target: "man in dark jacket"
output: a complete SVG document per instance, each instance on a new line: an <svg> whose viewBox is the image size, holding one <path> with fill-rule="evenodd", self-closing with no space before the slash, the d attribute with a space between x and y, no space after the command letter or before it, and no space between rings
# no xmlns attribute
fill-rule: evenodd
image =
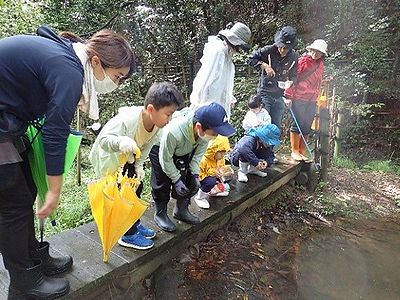
<svg viewBox="0 0 400 300"><path fill-rule="evenodd" d="M284 89L289 87L296 81L297 75L297 64L298 54L293 50L298 43L296 30L290 26L284 27L275 34L274 44L265 46L257 50L250 55L248 63L261 71L261 75L258 87L258 94L261 96L264 107L269 113L271 117L271 122L280 128L285 106L283 95ZM289 101L286 105L290 105Z"/></svg>

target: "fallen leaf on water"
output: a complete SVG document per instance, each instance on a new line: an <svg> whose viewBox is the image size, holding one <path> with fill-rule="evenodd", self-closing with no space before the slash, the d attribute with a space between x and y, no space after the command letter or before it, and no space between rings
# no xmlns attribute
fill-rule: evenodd
<svg viewBox="0 0 400 300"><path fill-rule="evenodd" d="M239 271L232 271L231 273L235 275L239 275L242 273Z"/></svg>
<svg viewBox="0 0 400 300"><path fill-rule="evenodd" d="M259 253L258 253L251 251L250 253L260 258L261 259L265 259L265 256Z"/></svg>
<svg viewBox="0 0 400 300"><path fill-rule="evenodd" d="M279 230L276 226L272 226L274 227L272 228L275 233L280 234L281 234Z"/></svg>

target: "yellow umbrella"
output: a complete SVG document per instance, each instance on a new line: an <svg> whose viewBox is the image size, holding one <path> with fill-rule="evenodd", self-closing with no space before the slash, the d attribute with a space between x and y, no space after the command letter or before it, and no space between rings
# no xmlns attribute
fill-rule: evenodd
<svg viewBox="0 0 400 300"><path fill-rule="evenodd" d="M103 261L107 262L112 248L116 244L118 240L143 214L147 208L147 204L138 198L135 192L139 182L136 178L128 178L125 176L120 178L118 171L115 175L110 175L88 185L89 198L93 214L103 246Z"/></svg>

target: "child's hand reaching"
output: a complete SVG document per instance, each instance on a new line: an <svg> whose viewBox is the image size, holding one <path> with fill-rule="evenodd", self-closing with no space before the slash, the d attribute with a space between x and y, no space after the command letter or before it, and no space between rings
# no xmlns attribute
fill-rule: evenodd
<svg viewBox="0 0 400 300"><path fill-rule="evenodd" d="M266 161L262 160L261 159L256 167L258 170L265 170L263 169L267 168L268 165Z"/></svg>

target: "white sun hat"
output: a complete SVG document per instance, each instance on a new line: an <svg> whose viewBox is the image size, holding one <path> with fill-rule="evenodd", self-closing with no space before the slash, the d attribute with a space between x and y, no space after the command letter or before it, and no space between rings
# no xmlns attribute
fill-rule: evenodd
<svg viewBox="0 0 400 300"><path fill-rule="evenodd" d="M222 30L217 34L223 35L232 45L240 47L246 50L250 48L248 44L250 40L251 34L251 32L248 26L240 22L236 22L230 29L226 29Z"/></svg>
<svg viewBox="0 0 400 300"><path fill-rule="evenodd" d="M313 49L318 51L324 54L325 55L327 55L327 44L325 40L321 39L317 39L310 45L305 48L308 50Z"/></svg>

